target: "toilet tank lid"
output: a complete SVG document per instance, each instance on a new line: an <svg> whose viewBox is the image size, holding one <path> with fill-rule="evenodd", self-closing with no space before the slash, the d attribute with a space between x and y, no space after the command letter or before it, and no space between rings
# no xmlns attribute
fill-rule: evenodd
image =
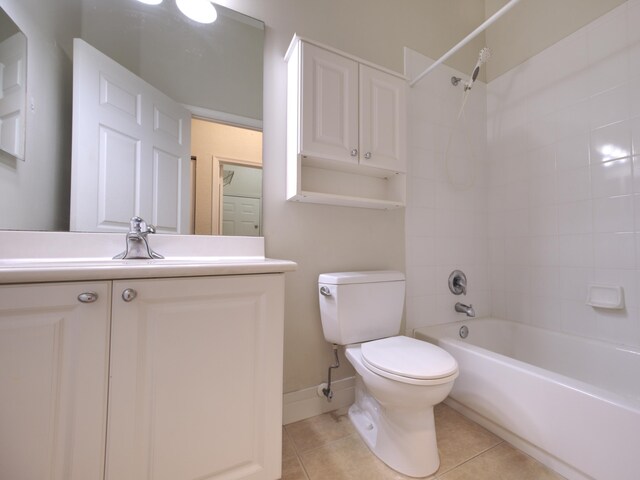
<svg viewBox="0 0 640 480"><path fill-rule="evenodd" d="M405 281L405 277L404 273L397 271L384 270L380 271L369 271L347 272L340 272L320 274L318 282L322 284L331 284L335 285L348 284L373 283L380 282Z"/></svg>

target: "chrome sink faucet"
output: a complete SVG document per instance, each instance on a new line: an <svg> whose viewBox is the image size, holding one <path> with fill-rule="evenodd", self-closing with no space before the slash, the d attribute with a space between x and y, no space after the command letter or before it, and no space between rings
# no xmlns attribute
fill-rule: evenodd
<svg viewBox="0 0 640 480"><path fill-rule="evenodd" d="M460 313L464 313L468 316L471 317L475 317L475 312L473 308L472 304L467 305L460 302L455 303L455 311Z"/></svg>
<svg viewBox="0 0 640 480"><path fill-rule="evenodd" d="M155 252L150 248L147 237L149 233L157 232L154 226L146 223L142 218L135 216L130 219L130 230L126 236L126 247L125 251L113 257L113 259L163 259L163 256Z"/></svg>

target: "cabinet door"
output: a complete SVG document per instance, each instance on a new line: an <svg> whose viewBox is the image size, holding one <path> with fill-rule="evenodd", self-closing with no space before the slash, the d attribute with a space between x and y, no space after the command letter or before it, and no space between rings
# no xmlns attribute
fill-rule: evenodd
<svg viewBox="0 0 640 480"><path fill-rule="evenodd" d="M400 78L364 65L360 65L360 161L362 165L385 169L397 172L406 172L405 152L406 112L405 100L406 90L406 85L404 80Z"/></svg>
<svg viewBox="0 0 640 480"><path fill-rule="evenodd" d="M109 282L15 286L0 287L0 414L0 478L28 480L99 480L103 478L105 442L110 294ZM81 303L77 296L84 292L95 292L98 297L94 303Z"/></svg>
<svg viewBox="0 0 640 480"><path fill-rule="evenodd" d="M281 449L283 297L283 275L263 275L122 281L114 282L114 293L109 402L106 479L113 480L277 479L280 474ZM126 302L121 295L126 288L138 293L133 300Z"/></svg>
<svg viewBox="0 0 640 480"><path fill-rule="evenodd" d="M306 43L302 43L301 115L300 144L300 151L302 155L356 164L358 159L358 64L353 60Z"/></svg>

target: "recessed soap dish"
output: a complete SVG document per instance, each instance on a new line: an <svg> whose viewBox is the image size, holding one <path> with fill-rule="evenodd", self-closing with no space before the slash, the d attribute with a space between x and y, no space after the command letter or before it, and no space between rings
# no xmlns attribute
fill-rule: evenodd
<svg viewBox="0 0 640 480"><path fill-rule="evenodd" d="M622 286L595 284L589 284L588 287L587 305L598 308L615 309L623 309L625 306L623 289Z"/></svg>

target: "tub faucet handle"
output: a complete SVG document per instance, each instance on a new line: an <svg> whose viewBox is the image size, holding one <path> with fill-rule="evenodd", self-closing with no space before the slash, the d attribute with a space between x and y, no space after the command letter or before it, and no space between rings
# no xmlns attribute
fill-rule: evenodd
<svg viewBox="0 0 640 480"><path fill-rule="evenodd" d="M448 281L450 290L454 295L458 295L462 294L466 295L467 291L467 280L466 276L463 271L458 270L454 270L450 275Z"/></svg>

